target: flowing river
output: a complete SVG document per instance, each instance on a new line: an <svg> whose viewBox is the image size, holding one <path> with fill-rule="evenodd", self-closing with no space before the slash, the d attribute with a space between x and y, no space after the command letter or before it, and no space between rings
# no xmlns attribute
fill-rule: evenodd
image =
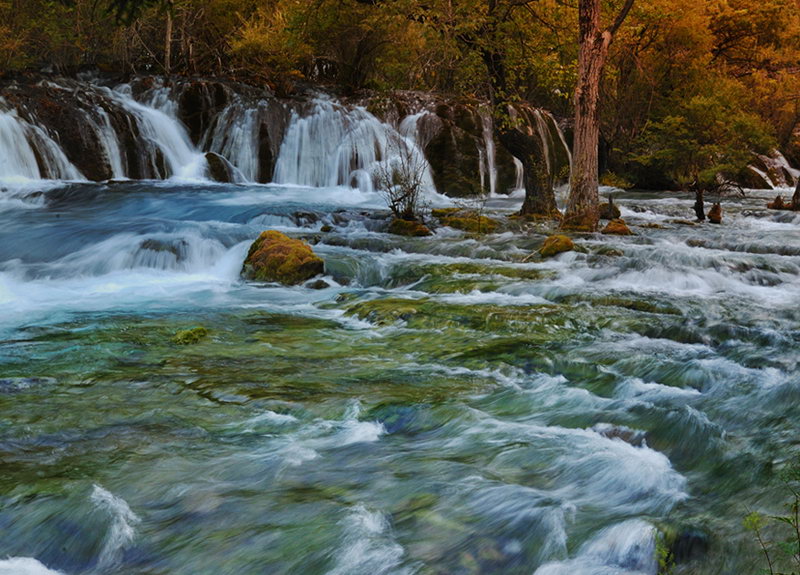
<svg viewBox="0 0 800 575"><path fill-rule="evenodd" d="M794 455L800 399L800 215L764 209L770 191L726 200L723 226L674 224L692 213L686 196L618 193L617 202L637 235L622 238L590 235L577 238L581 250L543 261L528 257L545 237L534 227L478 237L442 227L430 238L401 238L384 233L386 210L379 194L347 188L133 181L116 183L28 183L0 194L0 574L472 574L655 574L655 532L670 529L707 550L690 563L692 573L746 573L761 568L758 550L740 524L749 507L778 513L786 497L772 471ZM329 287L320 290L245 283L238 276L249 243L267 227L307 238L326 262ZM176 331L204 326L209 336L192 346L173 343ZM493 199L487 211L510 214L520 200Z"/></svg>

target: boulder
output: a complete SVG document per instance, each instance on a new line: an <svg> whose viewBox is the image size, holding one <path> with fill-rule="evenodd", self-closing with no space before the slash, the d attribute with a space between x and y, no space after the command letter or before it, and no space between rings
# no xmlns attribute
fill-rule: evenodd
<svg viewBox="0 0 800 575"><path fill-rule="evenodd" d="M545 240L539 251L540 255L544 258L548 258L567 251L573 251L575 247L573 242L569 237L562 235L552 235L545 239Z"/></svg>
<svg viewBox="0 0 800 575"><path fill-rule="evenodd" d="M708 218L711 223L716 224L721 224L722 215L722 211L720 203L716 202L708 213Z"/></svg>
<svg viewBox="0 0 800 575"><path fill-rule="evenodd" d="M423 224L421 222L396 218L392 220L389 226L389 233L399 235L417 237L427 236L431 235L431 231Z"/></svg>
<svg viewBox="0 0 800 575"><path fill-rule="evenodd" d="M287 285L293 285L300 284L313 277L324 272L324 261L316 255L308 244L301 240L293 239L280 232L272 230L268 230L263 232L251 246L241 272L245 278L260 281L278 282Z"/></svg>
<svg viewBox="0 0 800 575"><path fill-rule="evenodd" d="M623 219L616 218L618 219L612 219L600 233L611 235L633 235L633 232L629 228Z"/></svg>
<svg viewBox="0 0 800 575"><path fill-rule="evenodd" d="M225 157L213 152L207 152L205 155L208 167L208 175L211 180L222 183L231 183L235 181L235 169Z"/></svg>
<svg viewBox="0 0 800 575"><path fill-rule="evenodd" d="M609 197L609 201L606 203L601 205L599 211L599 218L603 220L610 220L619 219L621 215L619 208L613 203L613 198Z"/></svg>

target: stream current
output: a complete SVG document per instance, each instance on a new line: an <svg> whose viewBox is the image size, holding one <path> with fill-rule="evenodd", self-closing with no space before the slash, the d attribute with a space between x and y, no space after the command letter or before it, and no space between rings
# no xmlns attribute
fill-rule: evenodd
<svg viewBox="0 0 800 575"><path fill-rule="evenodd" d="M0 575L12 574L446 574L627 575L656 573L655 530L688 533L709 550L678 569L695 574L757 572L761 557L740 523L749 508L778 513L786 497L773 472L795 456L800 392L800 215L763 208L772 191L725 199L723 226L675 224L693 213L685 195L615 193L634 237L580 236L577 251L543 261L528 257L545 238L536 228L477 237L442 227L430 238L401 238L384 233L386 211L379 195L345 188L149 182L32 184L0 192ZM276 229L311 240L326 263L329 287L319 290L242 282L238 272L249 245L262 229ZM176 331L204 326L209 335L191 346L172 342ZM518 209L519 199L492 199L487 210L500 213Z"/></svg>

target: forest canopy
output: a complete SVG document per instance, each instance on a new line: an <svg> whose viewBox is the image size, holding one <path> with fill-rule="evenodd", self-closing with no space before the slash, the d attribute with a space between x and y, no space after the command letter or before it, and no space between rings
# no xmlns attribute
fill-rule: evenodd
<svg viewBox="0 0 800 575"><path fill-rule="evenodd" d="M165 74L217 76L269 86L280 92L290 92L297 81L324 83L339 91L415 89L486 98L492 88L484 57L487 52L502 55L504 101L525 100L565 118L571 114L578 50L576 5L560 0L123 0L0 0L0 68L7 74L34 71L70 73L88 69L111 73ZM608 178L653 187L685 187L721 172L740 172L753 152L782 151L794 165L800 164L800 0L638 0L614 39L602 84L601 170ZM610 16L620 9L616 0L602 4Z"/></svg>

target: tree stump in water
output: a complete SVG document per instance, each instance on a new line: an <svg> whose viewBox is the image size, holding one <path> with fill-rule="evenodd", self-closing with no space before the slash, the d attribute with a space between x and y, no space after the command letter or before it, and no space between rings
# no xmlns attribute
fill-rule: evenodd
<svg viewBox="0 0 800 575"><path fill-rule="evenodd" d="M704 206L703 191L698 189L695 193L696 199L693 207L698 221L704 221L706 218L704 210Z"/></svg>
<svg viewBox="0 0 800 575"><path fill-rule="evenodd" d="M714 224L721 224L722 214L721 206L719 202L714 203L711 209L708 214L709 221Z"/></svg>

